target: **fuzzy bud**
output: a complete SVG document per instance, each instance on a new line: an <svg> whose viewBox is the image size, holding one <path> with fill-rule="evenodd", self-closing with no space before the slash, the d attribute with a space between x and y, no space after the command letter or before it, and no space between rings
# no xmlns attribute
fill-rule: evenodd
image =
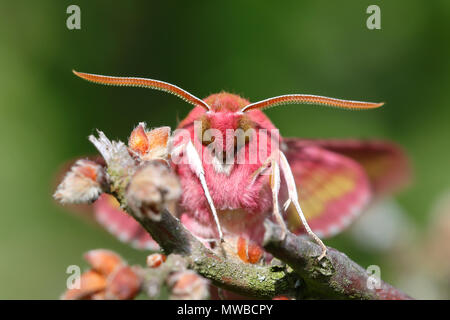
<svg viewBox="0 0 450 320"><path fill-rule="evenodd" d="M203 300L209 298L209 282L204 278L200 276L192 270L186 270L182 271L176 272L169 276L167 282L171 290L170 299L175 300Z"/></svg>
<svg viewBox="0 0 450 320"><path fill-rule="evenodd" d="M152 130L148 130L145 123L141 122L132 132L129 139L128 146L131 152L137 156L141 161L148 161L158 159L162 159L166 160L168 156L168 144L171 132L170 127L164 127L156 128Z"/></svg>
<svg viewBox="0 0 450 320"><path fill-rule="evenodd" d="M128 147L134 152L140 155L145 155L148 151L150 147L149 140L145 131L145 123L140 123L132 132L129 138Z"/></svg>
<svg viewBox="0 0 450 320"><path fill-rule="evenodd" d="M127 300L135 298L140 291L141 285L141 279L133 269L132 267L128 266L124 266L119 268L109 277L105 292L105 299L114 300Z"/></svg>
<svg viewBox="0 0 450 320"><path fill-rule="evenodd" d="M92 295L102 292L106 287L106 278L101 274L93 270L88 271L83 273L80 278L80 288L68 289L63 295L60 299L67 300L75 300L90 299Z"/></svg>
<svg viewBox="0 0 450 320"><path fill-rule="evenodd" d="M147 257L146 262L147 266L151 268L155 268L159 267L162 263L166 261L166 255L158 253L155 253L148 256Z"/></svg>
<svg viewBox="0 0 450 320"><path fill-rule="evenodd" d="M135 162L129 154L128 149L123 142L117 141L112 141L107 138L105 134L101 131L97 130L98 138L93 135L89 135L89 140L93 143L102 156L106 163L109 168L114 170L118 169L131 168L135 166Z"/></svg>
<svg viewBox="0 0 450 320"><path fill-rule="evenodd" d="M76 204L77 203L88 203L97 199L102 192L102 187L105 181L105 176L104 169L101 165L89 160L78 160L67 173L54 194L54 198L63 204L70 203Z"/></svg>
<svg viewBox="0 0 450 320"><path fill-rule="evenodd" d="M160 159L166 159L168 156L168 144L171 130L170 127L160 127L152 130L147 133L150 145L149 151L147 155L143 160Z"/></svg>
<svg viewBox="0 0 450 320"><path fill-rule="evenodd" d="M109 250L101 249L95 249L87 252L84 257L93 268L81 274L79 288L69 289L62 295L61 299L68 300L104 300L108 299L121 300L132 299L140 292L141 284L141 279L136 270L127 265L119 255Z"/></svg>
<svg viewBox="0 0 450 320"><path fill-rule="evenodd" d="M115 271L119 267L123 266L124 262L121 257L117 254L109 250L103 249L97 249L95 250L91 250L85 253L84 257L87 262L91 265L94 270L103 275L107 277Z"/></svg>
<svg viewBox="0 0 450 320"><path fill-rule="evenodd" d="M181 194L181 187L177 177L165 164L159 161L152 161L147 164L136 171L129 184L126 197L129 205L137 209L145 215L157 221L160 219L160 212L166 208L171 212L175 212L176 205Z"/></svg>

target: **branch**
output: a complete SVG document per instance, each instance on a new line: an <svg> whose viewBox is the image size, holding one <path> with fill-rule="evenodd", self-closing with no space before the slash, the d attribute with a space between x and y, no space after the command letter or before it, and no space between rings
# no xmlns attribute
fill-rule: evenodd
<svg viewBox="0 0 450 320"><path fill-rule="evenodd" d="M170 203L178 200L177 186L174 173L164 164L160 162L150 162L143 167L137 170L130 180L129 185L122 190L126 191L122 198L127 204L127 210L151 235L154 239L167 254L177 254L183 256L186 261L187 266L210 280L219 287L233 291L244 295L263 298L271 298L278 295L287 294L292 295L296 278L282 269L269 266L262 266L240 263L233 259L229 259L214 252L207 248L183 226L179 219L173 216L165 207L171 207ZM171 186L171 191L167 190L167 186ZM160 198L163 193L164 199Z"/></svg>
<svg viewBox="0 0 450 320"><path fill-rule="evenodd" d="M106 169L98 165L90 163L81 163L65 178L54 197L61 201L72 202L89 199L94 200L99 191L112 193L119 199L121 206L149 232L167 254L175 254L180 255L184 265L210 280L217 286L243 295L261 298L271 298L281 295L296 297L352 299L411 299L406 294L381 281L377 289L368 289L369 276L363 268L335 249L329 248L327 256L320 261L317 259L321 251L319 246L289 232L283 240L281 229L270 222L266 222L266 230L264 248L275 257L286 263L290 268L267 265L263 266L244 263L225 255L225 249L218 253L209 249L186 229L179 220L169 212L175 212L181 193L181 188L177 177L164 160L159 159L141 160L132 157L127 147L121 142L111 141L100 131L98 139L90 135L90 139L101 153L107 164Z"/></svg>
<svg viewBox="0 0 450 320"><path fill-rule="evenodd" d="M283 240L282 235L282 229L267 220L265 224L266 230L264 244L264 248L275 257L285 262L294 269L296 273L302 277L305 282L308 291L307 296L326 298L339 299L359 299L408 300L412 298L395 288L381 280L377 286L373 283L373 287L378 287L378 289L370 289L368 285L371 280L366 270L349 258L343 253L332 248L328 248L327 256L320 261L316 258L321 254L321 248L316 244L301 237L296 236L289 232Z"/></svg>
<svg viewBox="0 0 450 320"><path fill-rule="evenodd" d="M111 141L100 131L98 139L90 135L90 139L101 153L107 164L107 169L110 185L109 189L119 200L123 208L144 227L167 254L175 253L181 255L186 259L188 267L212 281L215 285L244 295L263 298L270 298L280 295L288 295L295 296L295 284L299 278L295 275L287 272L280 267L260 266L241 263L217 254L207 248L184 227L169 211L174 212L181 193L181 188L174 172L168 167L166 162L159 160L146 161L139 164L132 159L125 145L120 142Z"/></svg>
<svg viewBox="0 0 450 320"><path fill-rule="evenodd" d="M217 254L207 248L198 240L182 225L180 221L166 210L162 210L161 218L158 222L148 217L136 218L141 224L152 236L160 245L167 254L174 253L183 256L189 268L190 268L212 281L212 283L219 287L248 296L263 298L272 298L279 295L294 295L294 285L298 278L279 267L273 266L262 266L240 263ZM140 216L140 212L131 212L134 217Z"/></svg>

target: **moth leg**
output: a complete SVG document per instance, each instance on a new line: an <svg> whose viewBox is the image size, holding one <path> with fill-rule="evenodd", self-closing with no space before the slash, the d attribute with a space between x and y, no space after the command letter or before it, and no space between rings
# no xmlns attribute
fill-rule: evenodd
<svg viewBox="0 0 450 320"><path fill-rule="evenodd" d="M287 233L287 228L284 220L280 212L278 199L279 195L280 185L281 184L280 180L280 167L278 163L273 159L270 161L271 165L270 186L271 186L273 202L273 213L278 223L282 229L282 238L284 239Z"/></svg>
<svg viewBox="0 0 450 320"><path fill-rule="evenodd" d="M216 224L221 242L224 242L223 232L218 218L217 212L215 207L211 196L206 182L204 169L202 164L201 159L197 151L190 140L180 148L176 148L180 151L184 150L187 157L188 163L191 169L196 175L199 179L211 211Z"/></svg>
<svg viewBox="0 0 450 320"><path fill-rule="evenodd" d="M312 231L308 224L298 201L298 195L296 186L294 178L291 169L287 160L283 152L280 151L280 166L284 176L286 180L288 191L289 197L284 206L284 208L286 211L292 201L306 230L309 236L313 238L316 243L319 244L322 249L322 253L318 258L319 261L325 256L327 252L327 248L317 235Z"/></svg>
<svg viewBox="0 0 450 320"><path fill-rule="evenodd" d="M256 181L260 175L261 175L269 169L271 167L269 166L271 163L271 158L269 158L256 170L252 173L250 182L250 186L252 186Z"/></svg>
<svg viewBox="0 0 450 320"><path fill-rule="evenodd" d="M278 223L281 227L283 232L282 237L284 238L287 233L287 227L282 216L280 212L279 201L278 202L279 197L280 183L281 185L280 174L280 169L279 165L272 155L252 174L250 185L254 183L258 177L268 170L270 169L270 186L272 191L273 205L273 213Z"/></svg>

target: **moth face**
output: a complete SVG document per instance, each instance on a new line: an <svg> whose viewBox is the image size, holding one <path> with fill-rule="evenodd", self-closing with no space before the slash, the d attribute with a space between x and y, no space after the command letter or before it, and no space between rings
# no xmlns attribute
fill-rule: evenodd
<svg viewBox="0 0 450 320"><path fill-rule="evenodd" d="M244 114L233 112L211 112L203 115L199 120L199 129L198 136L203 145L207 147L215 156L225 161L235 157L239 150L247 144L248 144L252 137L254 129L253 122Z"/></svg>

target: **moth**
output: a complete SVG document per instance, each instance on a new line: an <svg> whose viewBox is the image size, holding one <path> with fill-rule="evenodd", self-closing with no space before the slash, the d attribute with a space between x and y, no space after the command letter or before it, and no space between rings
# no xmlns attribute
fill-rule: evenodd
<svg viewBox="0 0 450 320"><path fill-rule="evenodd" d="M337 234L350 225L365 208L379 196L390 192L399 187L408 177L408 165L406 157L399 147L389 142L373 140L316 140L282 137L275 126L263 112L266 108L291 104L314 104L349 110L364 110L380 108L383 104L339 99L306 94L291 94L278 96L253 103L237 95L224 92L213 94L202 100L182 89L166 82L146 78L104 76L73 71L77 76L92 82L107 85L141 87L164 91L179 97L194 107L170 137L170 142L172 153L188 160L175 162L173 157L166 157L179 178L182 188L182 193L179 203L179 212L174 213L191 232L206 243L219 239L223 242L230 244L238 257L247 262L256 263L262 258L258 247L262 241L264 233L264 220L268 218L276 221L284 230L310 236L322 249L319 260L326 255L327 249L321 239ZM111 200L99 198L96 208L102 224L117 234L127 234L125 241L147 243L150 239L137 223L105 204ZM130 151L144 154L142 139L161 139L161 134L168 139L169 130L161 128L151 132L141 123L133 132L130 138Z"/></svg>

